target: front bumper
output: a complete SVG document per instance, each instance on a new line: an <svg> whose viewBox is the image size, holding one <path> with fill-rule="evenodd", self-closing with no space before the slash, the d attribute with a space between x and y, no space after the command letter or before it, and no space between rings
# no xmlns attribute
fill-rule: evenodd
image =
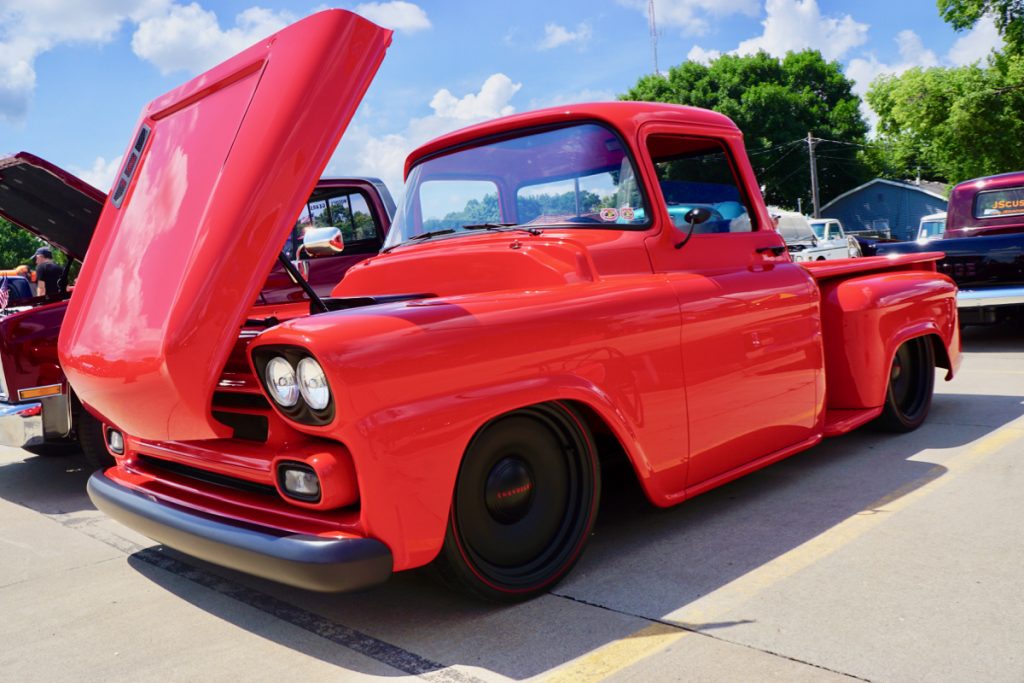
<svg viewBox="0 0 1024 683"><path fill-rule="evenodd" d="M19 448L37 445L44 443L44 435L42 406L40 402L17 404L0 404L0 445Z"/></svg>
<svg viewBox="0 0 1024 683"><path fill-rule="evenodd" d="M163 544L212 563L308 590L330 592L354 590L381 583L391 576L393 562L391 552L384 544L374 539L351 537L341 538L294 534L206 515L171 504L113 481L102 472L96 472L89 479L87 489L90 497L98 509L118 521Z"/></svg>
<svg viewBox="0 0 1024 683"><path fill-rule="evenodd" d="M959 289L957 296L957 308L977 308L1018 305L1024 305L1024 287L1014 287L989 287L978 289Z"/></svg>

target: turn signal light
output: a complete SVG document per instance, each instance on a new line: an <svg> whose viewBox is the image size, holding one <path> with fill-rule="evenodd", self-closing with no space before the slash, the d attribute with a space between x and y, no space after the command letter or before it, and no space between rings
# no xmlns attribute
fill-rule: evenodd
<svg viewBox="0 0 1024 683"><path fill-rule="evenodd" d="M286 495L290 496L302 501L313 502L319 501L321 494L321 486L316 472L306 464L286 462L278 465L278 475L280 487Z"/></svg>

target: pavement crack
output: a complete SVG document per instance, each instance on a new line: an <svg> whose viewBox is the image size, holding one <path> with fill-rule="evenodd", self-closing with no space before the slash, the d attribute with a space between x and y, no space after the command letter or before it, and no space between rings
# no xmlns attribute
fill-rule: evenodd
<svg viewBox="0 0 1024 683"><path fill-rule="evenodd" d="M866 678L801 659L782 653L757 647L718 636L701 630L694 626L674 621L655 618L619 609L562 593L550 592L550 595L619 615L638 619L654 624L662 625L722 642L790 661L824 671L866 683L874 683L871 679Z"/></svg>

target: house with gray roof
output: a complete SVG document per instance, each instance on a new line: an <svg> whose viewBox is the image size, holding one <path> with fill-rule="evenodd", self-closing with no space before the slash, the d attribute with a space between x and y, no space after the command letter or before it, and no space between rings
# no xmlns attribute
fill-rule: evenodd
<svg viewBox="0 0 1024 683"><path fill-rule="evenodd" d="M896 181L877 178L836 197L820 208L821 217L839 219L847 231L872 230L882 232L888 230L891 237L903 240L915 239L919 222L922 216L947 211L946 186L940 183L921 181Z"/></svg>

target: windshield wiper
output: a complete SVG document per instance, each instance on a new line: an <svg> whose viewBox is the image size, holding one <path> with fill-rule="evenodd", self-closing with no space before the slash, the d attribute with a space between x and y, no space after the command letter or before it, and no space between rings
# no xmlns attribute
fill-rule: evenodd
<svg viewBox="0 0 1024 683"><path fill-rule="evenodd" d="M437 236L449 234L456 232L456 229L452 228L443 229L421 233L413 236L402 242L397 243L386 248L382 249L380 253L387 253L400 246L407 244L412 241L427 240Z"/></svg>
<svg viewBox="0 0 1024 683"><path fill-rule="evenodd" d="M519 230L535 236L543 234L540 229L534 228L523 227L515 223L502 223L486 222L488 223L472 224L463 225L462 228L466 230L482 230L507 231L510 229Z"/></svg>
<svg viewBox="0 0 1024 683"><path fill-rule="evenodd" d="M436 236L450 234L457 231L453 228L424 232L411 237L406 241L425 240L430 239Z"/></svg>

